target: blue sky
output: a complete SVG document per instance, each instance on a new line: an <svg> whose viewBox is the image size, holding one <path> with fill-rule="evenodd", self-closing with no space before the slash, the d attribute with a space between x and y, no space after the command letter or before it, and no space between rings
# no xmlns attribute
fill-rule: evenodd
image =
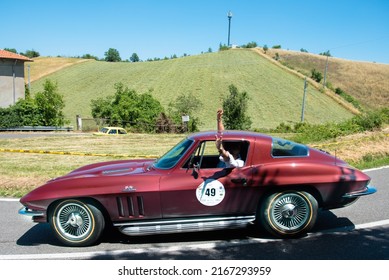
<svg viewBox="0 0 389 280"><path fill-rule="evenodd" d="M34 1L29 0L3 1L0 6L2 11L0 19L0 48L14 48L19 52L34 49L44 56L80 56L88 53L103 59L106 51L111 47L118 50L122 59L128 59L134 51L143 61L149 58L188 54L193 55L212 50L217 51L220 43L227 44L228 26L227 12L231 10L233 14L231 25L231 44L240 45L253 41L262 46L281 45L283 49L300 51L301 47L315 54L329 50L332 56L353 60L385 63L389 64L389 1L385 0L354 1L350 0L324 1L290 0L267 1L257 0L135 0L104 0L94 1L90 0Z"/></svg>

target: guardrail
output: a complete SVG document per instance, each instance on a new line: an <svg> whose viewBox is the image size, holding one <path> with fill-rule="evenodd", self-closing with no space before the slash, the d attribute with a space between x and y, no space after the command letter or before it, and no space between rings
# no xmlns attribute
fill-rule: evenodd
<svg viewBox="0 0 389 280"><path fill-rule="evenodd" d="M69 132L74 130L75 129L71 126L64 127L62 126L22 126L18 127L2 128L0 128L0 131L20 131L18 132L27 131L67 131Z"/></svg>
<svg viewBox="0 0 389 280"><path fill-rule="evenodd" d="M154 155L145 155L117 154L106 154L82 152L60 151L39 150L25 149L10 149L0 148L0 152L13 153L23 153L42 154L61 155L82 156L87 156L106 157L110 157L127 158L134 159L138 158L147 159L155 159L159 157L160 156Z"/></svg>

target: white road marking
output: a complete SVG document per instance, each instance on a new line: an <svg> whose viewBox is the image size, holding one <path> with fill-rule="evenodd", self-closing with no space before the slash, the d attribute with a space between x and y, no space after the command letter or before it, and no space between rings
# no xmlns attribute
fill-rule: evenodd
<svg viewBox="0 0 389 280"><path fill-rule="evenodd" d="M379 170L380 170L384 169L389 168L389 166L382 166L382 167L367 169L361 171L366 172L374 171Z"/></svg>
<svg viewBox="0 0 389 280"><path fill-rule="evenodd" d="M17 198L10 198L2 197L4 198L0 198L0 202L17 202L21 199Z"/></svg>

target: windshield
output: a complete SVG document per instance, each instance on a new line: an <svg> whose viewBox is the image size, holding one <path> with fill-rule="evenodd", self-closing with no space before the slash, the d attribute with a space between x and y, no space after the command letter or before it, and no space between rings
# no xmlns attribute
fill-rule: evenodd
<svg viewBox="0 0 389 280"><path fill-rule="evenodd" d="M176 165L176 164L182 157L192 144L195 141L187 139L184 139L164 155L155 162L154 165L155 168L164 169L169 169Z"/></svg>

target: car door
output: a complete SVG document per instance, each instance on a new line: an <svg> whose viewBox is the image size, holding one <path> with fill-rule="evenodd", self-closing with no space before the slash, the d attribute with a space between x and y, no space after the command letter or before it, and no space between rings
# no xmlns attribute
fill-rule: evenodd
<svg viewBox="0 0 389 280"><path fill-rule="evenodd" d="M237 168L228 168L218 167L219 157L215 145L215 141L202 141L198 145L194 153L188 156L183 163L166 176L162 177L160 183L160 189L162 213L164 218L168 218L184 216L225 215L242 214L252 214L257 203L253 195L255 190L251 184L252 170L247 158L243 167ZM248 147L248 143L246 143L246 150Z"/></svg>

